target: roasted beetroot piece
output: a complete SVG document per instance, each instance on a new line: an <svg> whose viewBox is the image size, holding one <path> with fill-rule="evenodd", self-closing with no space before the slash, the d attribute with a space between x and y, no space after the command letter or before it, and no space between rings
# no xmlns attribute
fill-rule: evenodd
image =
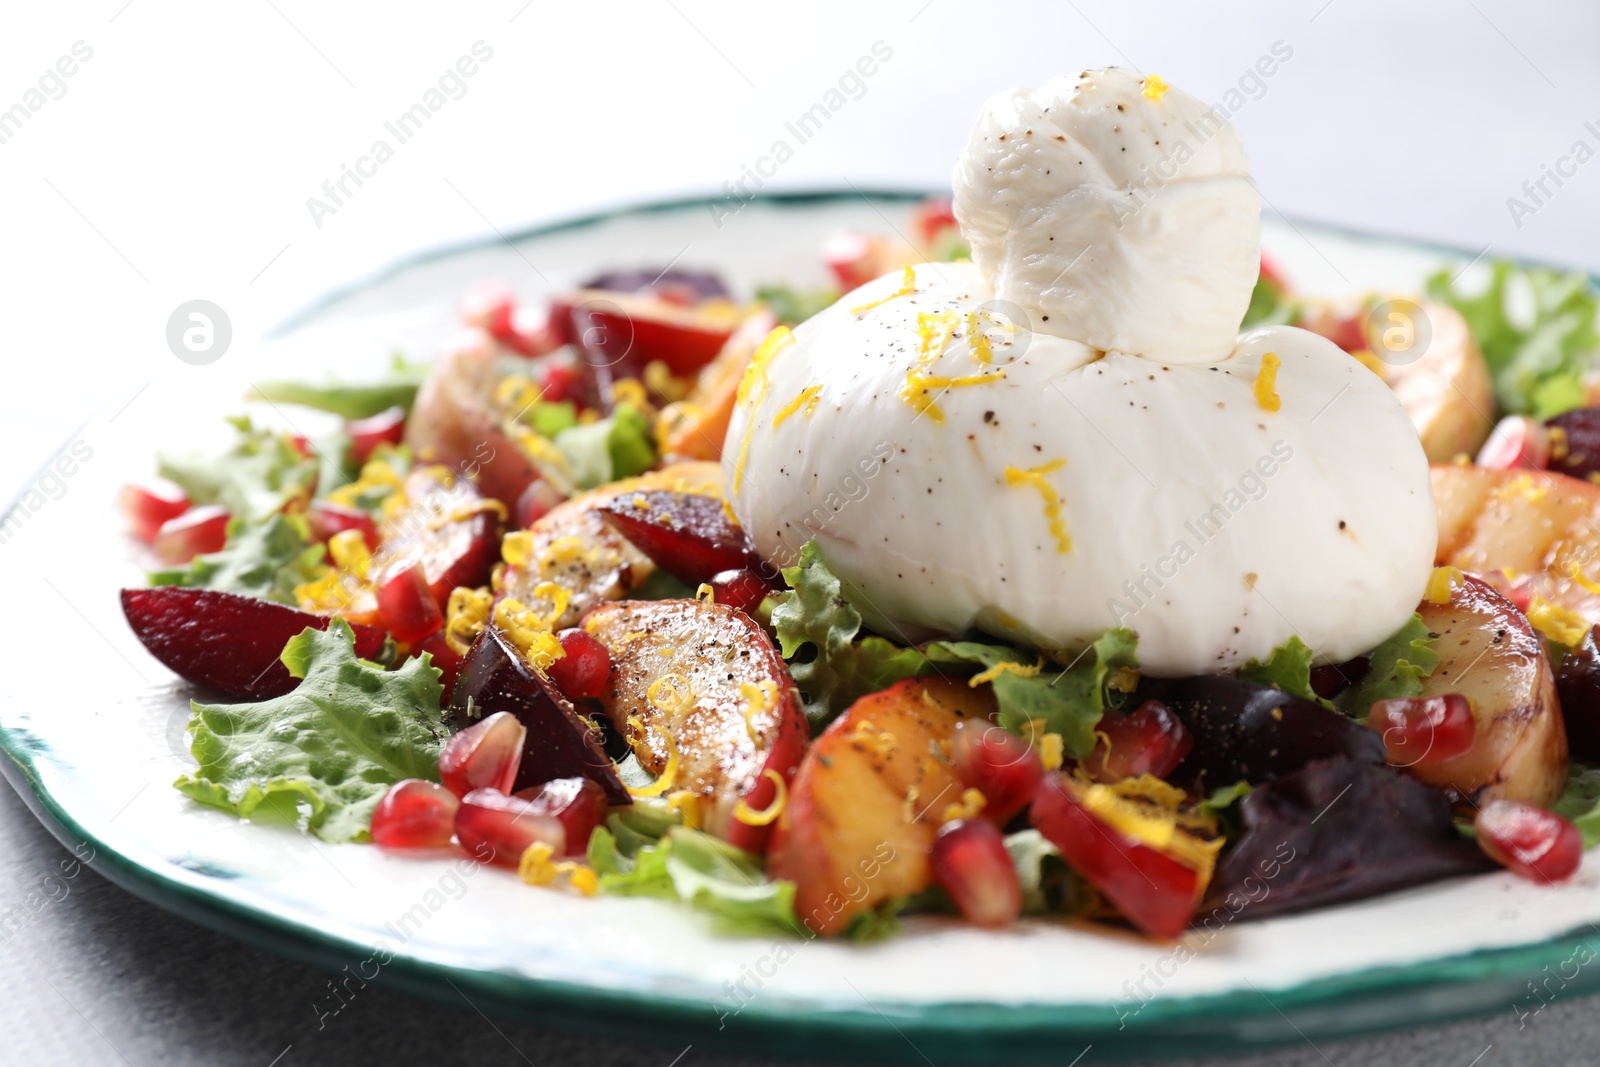
<svg viewBox="0 0 1600 1067"><path fill-rule="evenodd" d="M455 834L462 848L481 861L516 870L526 849L536 843L548 844L557 856L566 852L565 832L561 821L553 815L541 812L529 801L490 789L478 789L463 797L455 817Z"/></svg>
<svg viewBox="0 0 1600 1067"><path fill-rule="evenodd" d="M444 848L451 843L459 801L456 795L437 783L416 779L408 779L397 783L386 793L374 810L370 831L374 843L387 848Z"/></svg>
<svg viewBox="0 0 1600 1067"><path fill-rule="evenodd" d="M591 368L610 368L612 378L636 374L652 362L662 362L670 373L681 377L692 374L714 359L736 327L741 314L733 302L720 299L684 305L683 291L633 294L606 290L582 290L562 297L569 312L571 341L579 346Z"/></svg>
<svg viewBox="0 0 1600 1067"><path fill-rule="evenodd" d="M518 791L514 796L529 803L533 813L555 817L564 826L567 854L583 854L592 832L606 818L607 806L605 793L591 779L576 777L556 780Z"/></svg>
<svg viewBox="0 0 1600 1067"><path fill-rule="evenodd" d="M570 700L598 699L605 694L611 668L611 655L605 645L584 630L570 627L557 635L566 654L550 666L549 676Z"/></svg>
<svg viewBox="0 0 1600 1067"><path fill-rule="evenodd" d="M1583 846L1582 834L1572 822L1553 812L1517 801L1497 800L1485 805L1478 813L1475 820L1478 843L1486 855L1520 876L1539 883L1551 883L1565 880L1577 871L1582 862Z"/></svg>
<svg viewBox="0 0 1600 1067"><path fill-rule="evenodd" d="M637 268L606 271L590 279L582 288L627 293L651 292L671 294L686 294L694 302L711 299L730 299L731 294L722 278L714 272L672 268Z"/></svg>
<svg viewBox="0 0 1600 1067"><path fill-rule="evenodd" d="M449 720L453 729L461 729L495 712L511 712L527 729L526 744L513 788L520 790L560 778L583 777L596 781L610 804L630 804L630 797L600 745L600 739L547 675L531 666L493 625L487 627L468 653L450 699Z"/></svg>
<svg viewBox="0 0 1600 1067"><path fill-rule="evenodd" d="M287 641L308 627L325 630L331 620L270 601L209 589L170 586L145 589L122 589L121 604L132 630L152 655L186 680L241 700L260 700L285 694L299 685L279 660ZM373 659L381 652L386 636L382 630L353 624L356 656Z"/></svg>
<svg viewBox="0 0 1600 1067"><path fill-rule="evenodd" d="M1002 928L1015 921L1021 913L1022 894L1017 873L1000 831L993 822L984 819L958 820L943 824L934 840L929 860L935 879L956 904L967 921L981 927Z"/></svg>
<svg viewBox="0 0 1600 1067"><path fill-rule="evenodd" d="M1591 761L1600 761L1600 647L1597 643L1596 630L1592 628L1580 643L1563 659L1556 680L1556 684L1570 752L1574 756Z"/></svg>
<svg viewBox="0 0 1600 1067"><path fill-rule="evenodd" d="M1178 937L1187 927L1195 908L1199 877L1197 872L1167 853L1126 836L1089 810L1085 803L1084 788L1059 771L1043 778L1031 806L1030 819L1041 834L1057 847L1068 864L1100 892L1134 926L1153 937L1168 939Z"/></svg>
<svg viewBox="0 0 1600 1067"><path fill-rule="evenodd" d="M1096 748L1081 766L1096 780L1108 782L1149 774L1164 779L1177 768L1194 747L1194 741L1188 730L1172 711L1159 701L1147 700L1130 714L1108 711L1096 727Z"/></svg>
<svg viewBox="0 0 1600 1067"><path fill-rule="evenodd" d="M1370 659L1366 657L1359 657L1341 664L1328 664L1311 667L1309 681L1313 690L1318 696L1330 700L1357 682L1365 678L1370 671Z"/></svg>
<svg viewBox="0 0 1600 1067"><path fill-rule="evenodd" d="M1572 410L1548 420L1546 424L1551 436L1548 469L1583 480L1600 471L1600 409L1591 407Z"/></svg>
<svg viewBox="0 0 1600 1067"><path fill-rule="evenodd" d="M1289 775L1312 760L1340 754L1377 765L1386 761L1386 751L1379 735L1339 713L1283 692L1229 676L1202 676L1163 684L1161 700L1193 735L1193 748L1171 776L1173 782L1203 791L1243 780L1258 784Z"/></svg>
<svg viewBox="0 0 1600 1067"><path fill-rule="evenodd" d="M367 418L346 422L344 432L350 437L350 452L352 460L359 465L365 463L380 445L398 446L403 439L406 420L406 411L397 405Z"/></svg>
<svg viewBox="0 0 1600 1067"><path fill-rule="evenodd" d="M710 581L721 572L761 565L746 534L730 519L720 499L707 495L656 490L647 492L617 495L597 508L618 532L659 566L692 587Z"/></svg>
<svg viewBox="0 0 1600 1067"><path fill-rule="evenodd" d="M151 478L124 485L119 492L118 503L136 537L147 544L154 541L163 524L184 514L190 507L190 500L184 491L174 483L162 478Z"/></svg>
<svg viewBox="0 0 1600 1067"><path fill-rule="evenodd" d="M1297 772L1253 791L1239 802L1240 831L1220 861L1198 919L1203 922L1215 913L1223 921L1262 918L1365 898L1424 883L1492 868L1489 860L1454 828L1450 805L1443 794L1395 770L1342 755L1309 763Z"/></svg>
<svg viewBox="0 0 1600 1067"><path fill-rule="evenodd" d="M987 721L965 720L956 725L950 748L951 764L963 787L977 789L985 795L985 805L980 811L984 817L1002 826L1030 803L1045 772L1041 756L1025 739Z"/></svg>

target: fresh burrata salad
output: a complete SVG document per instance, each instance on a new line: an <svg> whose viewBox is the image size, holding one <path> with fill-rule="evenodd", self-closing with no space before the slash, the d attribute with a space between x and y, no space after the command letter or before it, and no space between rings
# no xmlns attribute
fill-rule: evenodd
<svg viewBox="0 0 1600 1067"><path fill-rule="evenodd" d="M430 365L401 364L379 383L262 383L257 399L321 409L343 428L314 439L236 418L237 443L220 455L168 455L121 499L135 535L164 567L120 596L130 626L153 655L199 690L188 732L196 765L175 784L198 804L367 847L470 855L548 891L677 899L730 930L860 939L884 935L910 912L1001 928L1029 915L1124 926L1167 940L1198 924L1272 916L1501 868L1543 884L1572 878L1600 826L1600 549L1600 350L1588 278L1496 264L1487 290L1461 292L1442 272L1423 294L1378 293L1341 303L1298 293L1260 253L1260 200L1239 135L1217 112L1158 78L1112 67L1001 95L987 103L953 172L953 198L919 204L902 234L818 234L838 290L731 292L714 272L630 267L589 279L533 307L488 284L465 297L464 334Z"/></svg>

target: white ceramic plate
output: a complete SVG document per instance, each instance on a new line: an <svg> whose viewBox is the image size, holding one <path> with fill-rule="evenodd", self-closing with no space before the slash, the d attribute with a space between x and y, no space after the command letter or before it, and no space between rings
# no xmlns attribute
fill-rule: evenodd
<svg viewBox="0 0 1600 1067"><path fill-rule="evenodd" d="M1512 1010L1544 968L1600 948L1600 859L1593 855L1570 885L1549 889L1499 873L1420 888L1363 903L1188 935L1180 948L1039 920L991 934L933 918L911 919L903 936L876 946L719 938L691 911L647 899L579 899L523 886L513 875L446 860L404 859L367 846L329 846L280 825L253 825L191 803L169 785L191 763L182 735L192 690L145 653L121 618L116 589L142 582L140 563L112 508L116 485L151 470L152 453L221 443L221 415L241 410L244 386L255 377L377 374L395 348L425 357L454 326L456 299L475 280L503 276L529 301L605 266L673 263L718 269L744 293L762 281L824 282L815 247L834 227L905 228L911 197L847 192L754 201L719 228L704 202L678 203L616 213L423 257L328 298L267 344L238 348L208 368L180 366L121 411L105 410L73 438L93 455L23 498L0 559L0 581L24 626L4 676L0 728L6 773L39 815L67 843L92 845L97 869L148 900L256 943L360 976L569 1026L705 1045L722 1041L774 1054L908 1060L1071 1059L1085 1046L1143 1056L1211 1051L1420 1023L1468 1013ZM1266 247L1309 292L1418 288L1425 274L1458 254L1282 222L1266 226ZM260 411L313 432L324 427L308 414ZM1591 967L1568 986L1597 984Z"/></svg>

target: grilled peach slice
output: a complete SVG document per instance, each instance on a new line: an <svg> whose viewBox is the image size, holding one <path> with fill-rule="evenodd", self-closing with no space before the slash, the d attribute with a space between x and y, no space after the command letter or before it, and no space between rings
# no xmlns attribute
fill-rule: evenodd
<svg viewBox="0 0 1600 1067"><path fill-rule="evenodd" d="M705 830L751 852L763 852L770 832L772 806L786 790L810 737L798 694L779 653L762 627L737 608L694 600L612 602L596 608L584 621L584 629L606 646L612 656L612 671L601 704L613 724L628 737L643 768L670 780L661 790L669 795L683 790L696 799L693 813Z"/></svg>
<svg viewBox="0 0 1600 1067"><path fill-rule="evenodd" d="M1380 373L1414 423L1429 460L1441 464L1460 454L1475 454L1491 431L1495 406L1491 378L1486 362L1461 314L1446 304L1425 300L1418 303L1429 324L1430 336L1424 352L1412 362L1403 364L1382 363ZM1369 319L1366 331L1371 352L1382 352L1382 334L1390 324Z"/></svg>
<svg viewBox="0 0 1600 1067"><path fill-rule="evenodd" d="M957 723L968 718L986 719L995 710L989 687L973 689L963 680L917 676L859 699L814 742L797 774L769 851L769 875L796 882L795 912L812 931L825 936L842 933L854 919L884 901L926 889L933 879L929 858L945 809L964 792L947 755Z"/></svg>
<svg viewBox="0 0 1600 1067"><path fill-rule="evenodd" d="M652 561L626 540L603 516L600 506L621 496L664 490L720 496L721 468L716 463L690 462L671 465L638 477L611 483L574 497L554 507L529 528L526 546L514 550L510 537L506 547L507 565L500 587L506 595L530 604L538 599L532 590L548 580L562 587L569 595L567 609L555 625L557 629L576 625L586 612L600 603L622 599L648 579L656 567Z"/></svg>
<svg viewBox="0 0 1600 1067"><path fill-rule="evenodd" d="M1440 760L1429 760L1424 752L1405 770L1427 784L1461 794L1480 806L1498 798L1548 806L1562 793L1566 779L1568 759L1567 741L1552 668L1537 634L1522 613L1487 582L1465 574L1454 582L1448 603L1424 602L1418 610L1430 632L1439 635L1433 644L1442 661L1424 684L1424 697L1460 694L1470 702L1474 721L1473 744L1463 753Z"/></svg>
<svg viewBox="0 0 1600 1067"><path fill-rule="evenodd" d="M1435 562L1480 574L1503 571L1519 597L1540 596L1555 605L1576 612L1592 624L1600 622L1600 597L1588 587L1600 588L1600 486L1552 472L1521 470L1498 470L1469 466L1443 465L1432 468L1432 486L1439 519L1439 539Z"/></svg>
<svg viewBox="0 0 1600 1067"><path fill-rule="evenodd" d="M751 312L732 334L714 359L699 371L694 388L683 401L669 405L661 411L656 424L656 436L664 455L677 458L713 461L719 460L735 406L737 390L751 357L760 344L778 323L771 311L761 307Z"/></svg>

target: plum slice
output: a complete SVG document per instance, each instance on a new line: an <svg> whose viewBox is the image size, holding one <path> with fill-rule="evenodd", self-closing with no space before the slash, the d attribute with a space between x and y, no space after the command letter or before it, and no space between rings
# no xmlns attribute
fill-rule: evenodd
<svg viewBox="0 0 1600 1067"><path fill-rule="evenodd" d="M753 569L762 565L746 533L730 518L720 498L702 494L657 490L648 492L615 495L599 506L599 511L612 526L656 564L692 587L709 582L723 571Z"/></svg>
<svg viewBox="0 0 1600 1067"><path fill-rule="evenodd" d="M477 587L486 584L499 555L500 516L473 484L441 466L424 466L412 471L403 483L409 504L396 518L381 525L382 544L374 555L370 578L375 587L418 564L422 567L427 586L442 609L452 590L459 586Z"/></svg>
<svg viewBox="0 0 1600 1067"><path fill-rule="evenodd" d="M166 586L146 589L122 589L120 601L131 628L150 653L184 679L241 700L262 700L288 693L299 684L279 660L287 641L307 628L326 629L331 619L269 601L212 589ZM382 630L353 623L356 655L370 660L379 655L387 638Z"/></svg>
<svg viewBox="0 0 1600 1067"><path fill-rule="evenodd" d="M642 767L660 776L673 765L673 780L663 791L685 790L699 799L698 812L703 829L748 851L764 852L771 824L761 818L777 800L781 778L785 792L810 738L798 695L786 667L765 630L747 614L727 606L695 600L623 601L594 609L583 627L610 650L613 667L601 704L616 729L629 736Z"/></svg>
<svg viewBox="0 0 1600 1067"><path fill-rule="evenodd" d="M1199 921L1264 918L1372 896L1441 879L1492 869L1493 863L1455 829L1448 800L1442 793L1393 769L1342 756L1311 762L1295 773L1252 792L1240 802L1241 831L1223 857L1210 884Z"/></svg>
<svg viewBox="0 0 1600 1067"><path fill-rule="evenodd" d="M1171 776L1171 781L1204 790L1246 780L1256 784L1272 781L1297 770L1312 760L1341 754L1376 765L1385 762L1386 750L1381 738L1358 722L1332 710L1275 689L1229 676L1201 676L1156 685L1162 692L1159 699L1175 714L1193 737L1193 748Z"/></svg>
<svg viewBox="0 0 1600 1067"><path fill-rule="evenodd" d="M582 777L595 781L611 804L628 804L632 801L596 735L548 676L532 666L496 627L487 626L463 661L449 704L448 722L452 729L461 730L497 712L511 712L526 728L526 740L513 789L520 790L563 778Z"/></svg>

